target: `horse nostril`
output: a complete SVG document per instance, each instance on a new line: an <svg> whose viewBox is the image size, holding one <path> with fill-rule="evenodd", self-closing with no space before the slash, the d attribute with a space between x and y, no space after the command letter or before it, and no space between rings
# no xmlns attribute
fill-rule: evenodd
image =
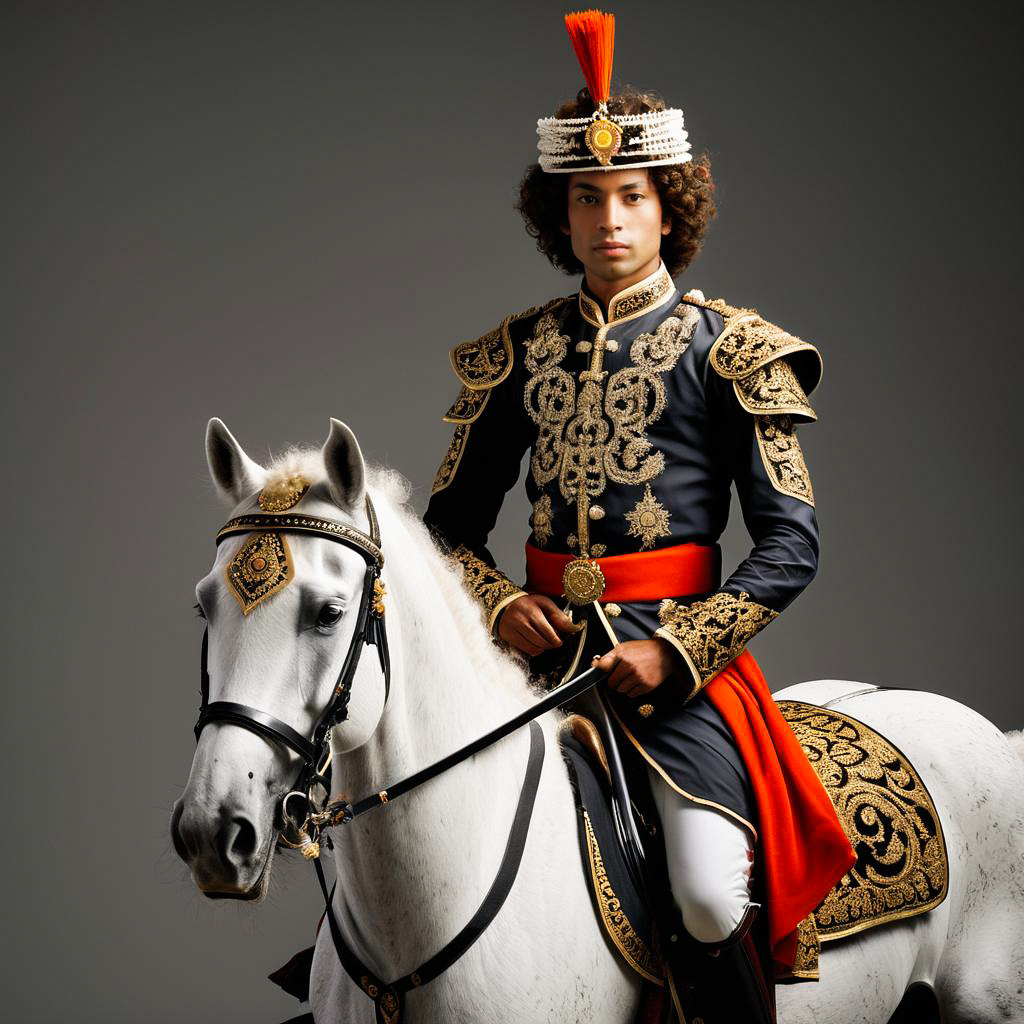
<svg viewBox="0 0 1024 1024"><path fill-rule="evenodd" d="M194 844L188 841L191 836L187 836L181 829L181 823L184 807L182 803L178 802L173 809L170 824L170 832L173 846L179 857L188 864L196 854Z"/></svg>
<svg viewBox="0 0 1024 1024"><path fill-rule="evenodd" d="M232 860L239 860L249 858L256 852L257 842L256 831L253 825L245 818L237 817L231 820L234 832L230 846L229 855Z"/></svg>

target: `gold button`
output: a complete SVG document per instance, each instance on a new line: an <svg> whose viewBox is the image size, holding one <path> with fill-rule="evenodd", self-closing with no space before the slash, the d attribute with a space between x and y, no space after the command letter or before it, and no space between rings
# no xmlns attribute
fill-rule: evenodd
<svg viewBox="0 0 1024 1024"><path fill-rule="evenodd" d="M618 617L621 613L621 607L617 604L613 603L609 603L603 606L606 615L611 618Z"/></svg>
<svg viewBox="0 0 1024 1024"><path fill-rule="evenodd" d="M606 350L613 353L618 351L619 347L618 341L612 339L608 339L605 344Z"/></svg>
<svg viewBox="0 0 1024 1024"><path fill-rule="evenodd" d="M651 703L646 703L641 705L637 708L638 714L645 718L650 717L654 711L654 707Z"/></svg>
<svg viewBox="0 0 1024 1024"><path fill-rule="evenodd" d="M588 514L590 519L595 520L601 520L605 515L605 511L602 506L594 504L590 506Z"/></svg>

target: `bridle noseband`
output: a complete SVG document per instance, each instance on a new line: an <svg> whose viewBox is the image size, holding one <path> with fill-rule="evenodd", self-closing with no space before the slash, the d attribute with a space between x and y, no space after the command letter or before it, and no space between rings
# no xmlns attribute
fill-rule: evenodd
<svg viewBox="0 0 1024 1024"><path fill-rule="evenodd" d="M317 783L329 786L324 776L331 728L347 719L352 682L364 645L376 646L385 682L385 705L390 692L390 663L383 607L384 587L380 577L384 561L377 518L368 494L365 505L370 531L368 535L349 525L330 520L291 512L282 514L256 513L241 515L230 520L217 532L217 545L228 537L253 532L295 533L323 537L357 551L367 563L354 634L328 703L309 738L267 712L247 705L225 701L209 701L210 680L208 670L208 631L204 632L202 646L200 714L194 728L197 741L204 727L211 722L224 722L248 729L295 752L304 762L294 789L304 795L311 808L310 791Z"/></svg>

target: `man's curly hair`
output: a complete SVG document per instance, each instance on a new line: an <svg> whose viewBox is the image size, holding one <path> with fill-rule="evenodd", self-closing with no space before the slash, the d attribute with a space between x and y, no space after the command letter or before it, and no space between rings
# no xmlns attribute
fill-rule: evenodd
<svg viewBox="0 0 1024 1024"><path fill-rule="evenodd" d="M662 237L660 253L669 273L675 276L687 267L697 255L710 220L716 214L709 157L705 153L686 163L645 168L658 193L664 215L672 219L670 232ZM537 247L555 267L569 274L579 274L585 269L571 248L571 238L561 230L568 221L568 183L570 173L545 173L536 163L529 166L520 184L517 208L525 220L527 230L537 241ZM610 114L634 114L666 109L664 102L657 95L627 89L609 98L608 107ZM587 89L582 89L574 100L562 104L555 113L557 118L589 117L596 108Z"/></svg>

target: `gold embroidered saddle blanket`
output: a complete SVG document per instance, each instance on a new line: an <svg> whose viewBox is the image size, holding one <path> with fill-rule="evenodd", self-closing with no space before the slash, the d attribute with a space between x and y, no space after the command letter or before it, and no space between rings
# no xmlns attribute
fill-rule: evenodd
<svg viewBox="0 0 1024 1024"><path fill-rule="evenodd" d="M798 978L817 979L820 942L840 939L878 925L924 913L940 904L948 891L948 859L941 824L932 799L914 766L894 745L866 725L836 710L793 701L778 701L778 707L795 734L833 802L840 821L857 855L857 861L798 928L798 951L793 973Z"/></svg>

